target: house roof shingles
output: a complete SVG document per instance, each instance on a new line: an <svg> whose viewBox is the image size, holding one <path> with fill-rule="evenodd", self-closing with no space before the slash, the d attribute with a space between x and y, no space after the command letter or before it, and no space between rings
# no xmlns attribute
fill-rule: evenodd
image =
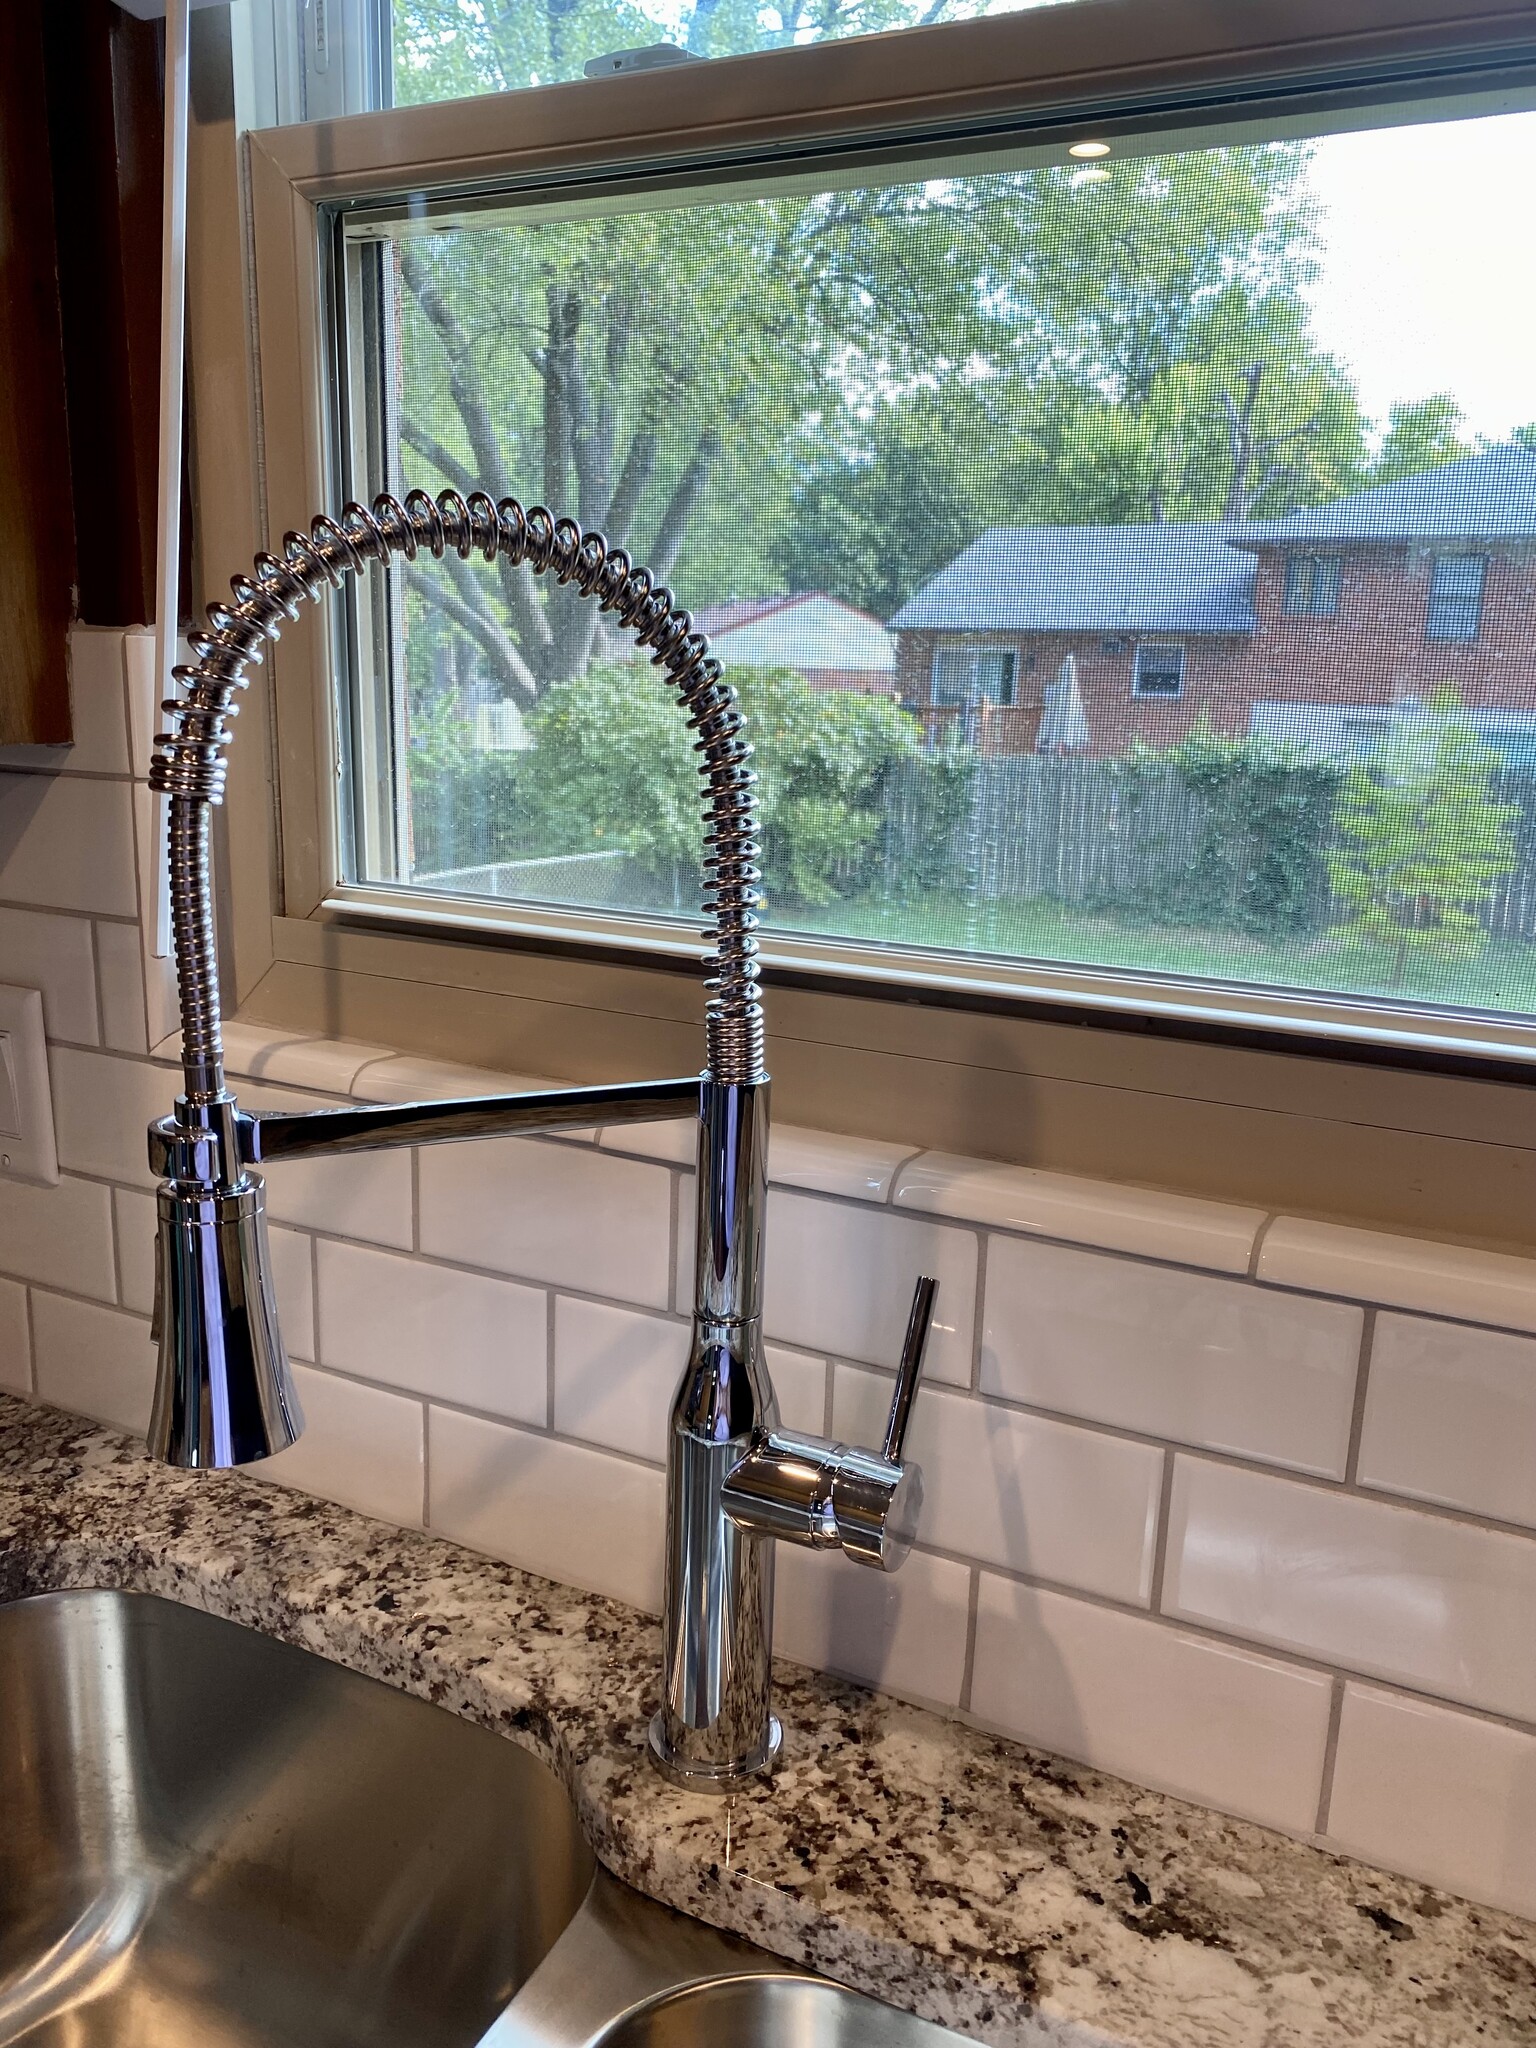
<svg viewBox="0 0 1536 2048"><path fill-rule="evenodd" d="M1472 542L1536 538L1536 452L1509 444L1278 519L1235 527L1213 523L995 528L984 534L910 599L889 622L895 631L1123 631L1150 634L1246 634L1255 631L1253 553L1262 547L1313 543Z"/></svg>
<svg viewBox="0 0 1536 2048"><path fill-rule="evenodd" d="M1536 537L1536 453L1512 443L1269 522L1256 522L1231 535L1233 546L1245 549L1302 541L1490 541Z"/></svg>
<svg viewBox="0 0 1536 2048"><path fill-rule="evenodd" d="M1250 634L1257 629L1252 599L1253 564L1229 546L1229 530L1215 524L1157 524L996 528L984 534L910 599L889 622L892 630L987 631L1130 631L1144 633Z"/></svg>

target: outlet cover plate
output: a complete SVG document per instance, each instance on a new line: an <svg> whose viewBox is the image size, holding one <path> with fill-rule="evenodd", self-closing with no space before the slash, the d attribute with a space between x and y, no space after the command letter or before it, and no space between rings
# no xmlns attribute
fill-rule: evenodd
<svg viewBox="0 0 1536 2048"><path fill-rule="evenodd" d="M35 989L0 984L0 1177L53 1186L59 1179L41 994Z"/></svg>

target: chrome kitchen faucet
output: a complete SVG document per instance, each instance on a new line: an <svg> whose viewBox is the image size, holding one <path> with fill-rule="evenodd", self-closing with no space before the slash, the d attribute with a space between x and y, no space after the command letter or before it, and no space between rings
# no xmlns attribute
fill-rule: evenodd
<svg viewBox="0 0 1536 2048"><path fill-rule="evenodd" d="M157 737L151 785L168 797L171 903L182 1029L183 1088L172 1115L150 1126L150 1163L159 1177L156 1313L160 1363L148 1442L154 1455L180 1467L213 1468L249 1463L292 1445L303 1426L275 1313L260 1166L288 1158L698 1115L695 1301L691 1350L672 1407L669 1431L663 1701L650 1726L650 1752L664 1775L695 1788L725 1790L771 1765L782 1738L770 1704L774 1539L843 1551L858 1562L894 1571L911 1548L921 1501L921 1474L902 1454L937 1285L919 1278L883 1442L877 1452L783 1430L762 1344L762 1293L769 1103L757 961L756 776L736 697L691 619L625 552L541 507L449 491L380 498L286 536L281 559L264 553L191 640L196 663L174 672L185 693L165 703L171 729ZM248 1114L225 1085L210 865L210 808L222 800L232 698L266 639L351 571L448 550L554 577L617 619L671 680L695 740L704 788L708 932L705 1070L695 1077L426 1103Z"/></svg>

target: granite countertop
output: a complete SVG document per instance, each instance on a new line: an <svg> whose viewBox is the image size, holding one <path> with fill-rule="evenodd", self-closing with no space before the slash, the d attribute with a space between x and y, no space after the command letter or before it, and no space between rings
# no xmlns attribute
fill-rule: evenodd
<svg viewBox="0 0 1536 2048"><path fill-rule="evenodd" d="M567 1782L600 1859L640 1891L985 2042L1032 2048L1446 2048L1536 2041L1536 1927L786 1664L777 1671L786 1759L772 1784L725 1803L667 1787L643 1760L659 1655L657 1624L620 1604L549 1583L455 1546L233 1473L197 1476L151 1464L135 1442L65 1414L0 1395L0 1600L68 1586L115 1586L157 1593L264 1631L445 1707L536 1750Z"/></svg>

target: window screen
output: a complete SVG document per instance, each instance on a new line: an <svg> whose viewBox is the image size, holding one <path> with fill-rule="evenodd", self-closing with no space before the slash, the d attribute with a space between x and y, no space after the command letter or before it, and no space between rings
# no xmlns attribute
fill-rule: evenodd
<svg viewBox="0 0 1536 2048"><path fill-rule="evenodd" d="M1433 559L1427 625L1427 638L1438 641L1475 641L1479 634L1488 558L1480 555L1442 555Z"/></svg>
<svg viewBox="0 0 1536 2048"><path fill-rule="evenodd" d="M1123 142L1096 163L1059 156L767 187L563 197L342 218L349 375L348 490L478 484L549 504L622 543L688 604L741 691L761 767L765 928L928 963L1039 962L1527 1016L1536 1012L1536 426L1530 351L1536 267L1526 199L1536 174L1536 115L1507 113L1176 150ZM702 887L693 753L657 673L570 592L455 558L408 568L358 620L349 764L353 880L479 902L677 922L695 914Z"/></svg>
<svg viewBox="0 0 1536 2048"><path fill-rule="evenodd" d="M1286 557L1285 572L1284 610L1289 614L1306 614L1330 617L1336 612L1341 584L1341 558L1335 555L1291 554Z"/></svg>

